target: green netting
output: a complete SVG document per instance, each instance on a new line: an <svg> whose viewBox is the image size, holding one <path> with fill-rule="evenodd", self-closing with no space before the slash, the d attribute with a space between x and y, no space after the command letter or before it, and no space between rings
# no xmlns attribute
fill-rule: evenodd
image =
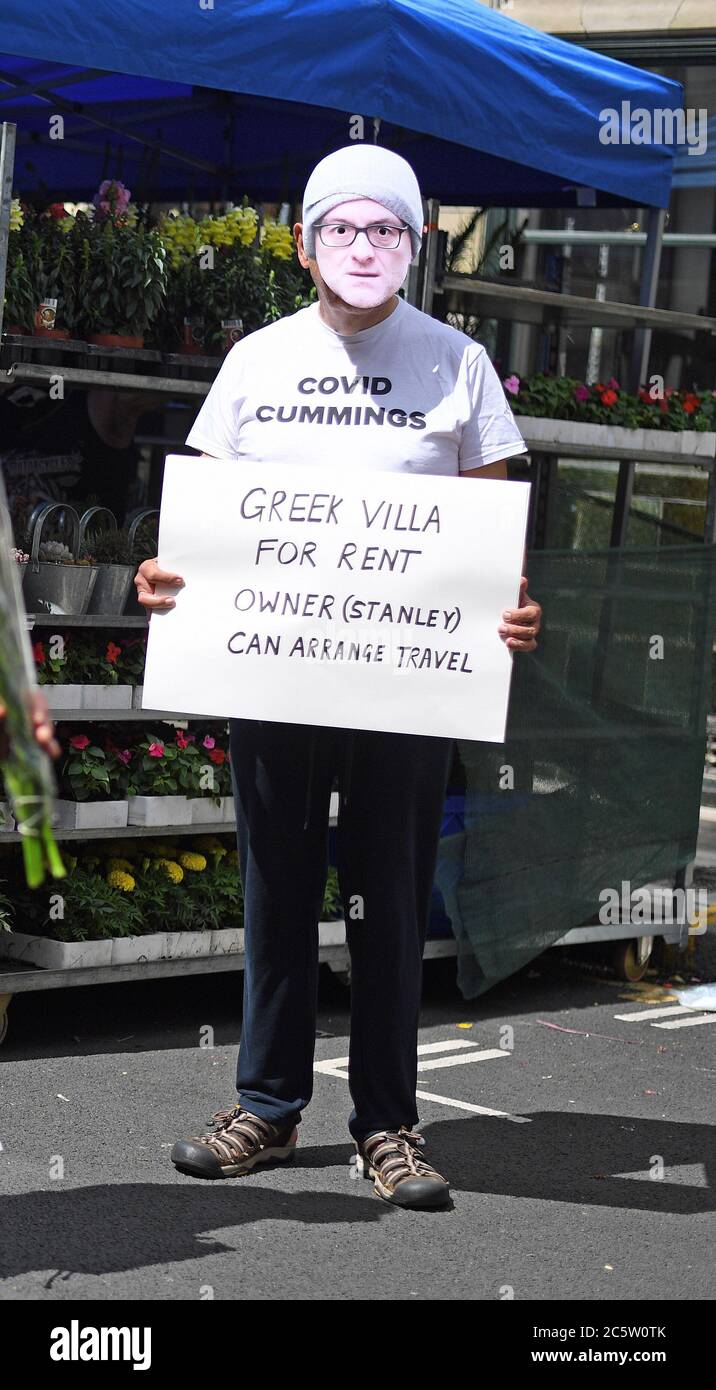
<svg viewBox="0 0 716 1390"><path fill-rule="evenodd" d="M506 744L500 745L458 740L435 879L458 943L458 983L465 999L477 996L599 912L601 890L629 882L631 890L673 876L695 856L710 693L711 655L716 614L716 546L673 546L616 551L533 551L528 558L529 591L544 607L539 650L515 656ZM505 767L513 769L513 785L506 785Z"/></svg>

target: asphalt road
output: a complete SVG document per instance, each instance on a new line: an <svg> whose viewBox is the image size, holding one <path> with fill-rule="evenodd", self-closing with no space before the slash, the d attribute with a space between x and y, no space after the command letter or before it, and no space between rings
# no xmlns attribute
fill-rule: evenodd
<svg viewBox="0 0 716 1390"><path fill-rule="evenodd" d="M456 988L452 961L426 962L421 1038L420 1117L429 1159L452 1182L452 1207L431 1212L397 1210L372 1193L372 1182L355 1177L346 1122L352 1103L338 1060L347 1056L347 994L323 967L314 1096L303 1117L296 1165L216 1183L177 1174L167 1157L175 1137L201 1132L213 1111L235 1100L233 1078L240 1027L240 976L218 975L17 996L11 1006L11 1031L0 1052L2 1235L0 1246L0 1296L4 1299L214 1299L697 1300L714 1298L714 1096L716 1023L667 1029L680 1015L655 1016L653 1009L675 1007L667 989L625 986L553 950L484 998L466 1003ZM199 1047L199 1029L208 1023L214 1028L214 1048Z"/></svg>

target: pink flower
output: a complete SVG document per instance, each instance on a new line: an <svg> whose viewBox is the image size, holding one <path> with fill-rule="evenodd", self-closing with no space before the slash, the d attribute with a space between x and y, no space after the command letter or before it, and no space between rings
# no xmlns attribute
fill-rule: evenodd
<svg viewBox="0 0 716 1390"><path fill-rule="evenodd" d="M216 740L208 734L203 741L202 746L207 749L214 749Z"/></svg>
<svg viewBox="0 0 716 1390"><path fill-rule="evenodd" d="M573 395L576 401L587 401L590 397L590 393L589 388L585 385L580 385L575 388Z"/></svg>
<svg viewBox="0 0 716 1390"><path fill-rule="evenodd" d="M520 378L514 374L504 380L503 385L505 390L511 394L516 395L519 393L520 387Z"/></svg>
<svg viewBox="0 0 716 1390"><path fill-rule="evenodd" d="M148 752L148 756L153 757L160 758L164 756L164 748L162 744L154 741L149 747Z"/></svg>
<svg viewBox="0 0 716 1390"><path fill-rule="evenodd" d="M77 750L83 750L89 745L90 739L84 735L77 735L70 738L69 742L71 747Z"/></svg>
<svg viewBox="0 0 716 1390"><path fill-rule="evenodd" d="M613 376L608 383L608 387L618 391L620 387L618 382Z"/></svg>
<svg viewBox="0 0 716 1390"><path fill-rule="evenodd" d="M132 755L130 749L126 749L122 751L117 753L117 756L125 765L129 763Z"/></svg>
<svg viewBox="0 0 716 1390"><path fill-rule="evenodd" d="M182 730L178 729L176 732L176 742L178 747L182 750L188 746L189 741L184 734Z"/></svg>
<svg viewBox="0 0 716 1390"><path fill-rule="evenodd" d="M102 182L94 197L93 201L97 216L104 217L111 215L117 217L124 213L130 200L130 191L121 181L107 179Z"/></svg>

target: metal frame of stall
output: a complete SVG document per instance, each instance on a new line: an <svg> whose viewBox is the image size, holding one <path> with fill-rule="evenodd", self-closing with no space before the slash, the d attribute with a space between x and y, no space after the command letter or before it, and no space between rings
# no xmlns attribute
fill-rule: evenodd
<svg viewBox="0 0 716 1390"><path fill-rule="evenodd" d="M571 311L594 316L592 322L614 322L617 316L639 329L639 370L645 373L652 327L716 329L716 320L652 309L663 216L656 209L651 219L641 306L626 306L466 280L459 281L461 289L479 296L508 296L510 318L537 311L555 320ZM52 968L28 966L4 960L0 972L0 1043L7 1030L7 1007L13 994L46 989L242 969L241 952L229 954L104 966ZM207 394L211 382L133 372L64 367L60 370L68 385L83 386L108 385L196 398ZM435 295L451 287L447 279L437 285L438 200L427 199L426 233L418 262L410 267L405 293L407 300L431 314ZM528 452L533 481L528 528L528 548L542 545L556 478L556 455L565 450L540 443L539 449ZM570 457L616 457L621 464L610 544L619 548L623 543L635 463L656 458L648 451L636 451L626 460L620 450L592 450L570 445ZM15 125L4 122L0 150L0 334L2 318L14 161ZM319 923L319 960L346 982L350 977L350 961L343 924ZM645 948L653 942L637 925L626 922L608 931L594 923L569 930L555 946L638 939ZM59 368L27 361L13 363L5 374L13 380L38 382L49 379ZM713 460L698 461L710 470L707 531L716 540L716 476ZM688 921L677 920L654 933L683 948L689 936ZM457 941L438 937L426 941L425 959L456 955ZM57 831L58 838L121 838L99 831ZM124 615L112 620L119 626L138 626L147 621L141 616ZM675 879L675 887L691 882L691 865ZM115 717L139 717L155 711L117 711ZM28 617L28 626L47 624L45 614ZM133 836L157 832L156 828L128 827ZM177 721L187 716L159 710L155 715ZM217 830L217 826L187 826L190 831ZM336 824L335 802L331 803L331 826ZM86 617L76 625L93 625ZM20 838L11 831L3 839Z"/></svg>

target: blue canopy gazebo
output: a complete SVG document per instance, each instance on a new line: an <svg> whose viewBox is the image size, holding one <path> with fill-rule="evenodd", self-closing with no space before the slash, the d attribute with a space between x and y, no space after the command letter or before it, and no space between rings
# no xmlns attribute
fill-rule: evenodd
<svg viewBox="0 0 716 1390"><path fill-rule="evenodd" d="M410 157L424 192L444 203L513 206L667 206L670 188L672 148L631 140L630 113L683 106L680 84L531 29L470 0L306 0L224 0L217 8L180 7L171 0L127 0L119 16L113 0L58 0L50 7L30 8L21 0L4 0L0 63L0 107L3 119L18 124L15 182L27 193L90 195L100 178L119 171L138 193L150 187L153 198L232 198L238 184L255 198L298 200L316 159L351 138L347 118L356 112L380 127L378 139ZM606 111L617 112L623 142L602 143ZM57 140L49 129L48 115L64 116L64 137Z"/></svg>

